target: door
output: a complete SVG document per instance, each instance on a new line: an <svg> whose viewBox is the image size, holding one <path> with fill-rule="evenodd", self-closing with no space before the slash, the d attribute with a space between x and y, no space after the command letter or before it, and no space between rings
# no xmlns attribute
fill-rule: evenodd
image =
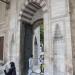
<svg viewBox="0 0 75 75"><path fill-rule="evenodd" d="M20 39L21 37L20 43L21 41L20 45L21 43L20 48L21 58L20 62L21 60L21 71L22 69L21 73L23 73L20 75L27 75L29 67L29 59L32 54L32 34L33 36L32 30L32 26L30 24L26 23L22 23L21 28L21 34Z"/></svg>

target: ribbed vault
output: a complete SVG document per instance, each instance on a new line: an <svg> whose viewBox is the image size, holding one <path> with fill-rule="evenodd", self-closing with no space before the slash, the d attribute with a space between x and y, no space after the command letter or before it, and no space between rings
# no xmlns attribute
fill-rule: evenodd
<svg viewBox="0 0 75 75"><path fill-rule="evenodd" d="M40 9L42 9L43 12L47 12L47 8L45 0L27 0L22 8L20 12L20 20L30 23L31 23L33 17L36 12Z"/></svg>

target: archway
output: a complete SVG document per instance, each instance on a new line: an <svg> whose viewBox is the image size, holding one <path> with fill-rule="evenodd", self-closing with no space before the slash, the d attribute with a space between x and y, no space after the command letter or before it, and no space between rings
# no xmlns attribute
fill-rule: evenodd
<svg viewBox="0 0 75 75"><path fill-rule="evenodd" d="M34 54L33 45L33 22L34 22L39 19L42 18L44 19L44 15L47 11L46 2L43 0L28 0L21 10L20 15L20 20L21 24L20 31L21 29L20 34L21 34L20 37L20 62L21 66L20 64L21 70L21 75L27 75L28 69L28 60L31 54ZM41 12L41 16L40 14Z"/></svg>

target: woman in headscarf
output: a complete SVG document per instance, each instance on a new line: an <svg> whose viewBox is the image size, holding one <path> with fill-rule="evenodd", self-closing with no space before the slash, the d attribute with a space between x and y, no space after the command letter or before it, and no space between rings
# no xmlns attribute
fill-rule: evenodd
<svg viewBox="0 0 75 75"><path fill-rule="evenodd" d="M5 75L16 75L16 70L14 62L10 62L10 65L11 67L8 72L5 70L4 69Z"/></svg>

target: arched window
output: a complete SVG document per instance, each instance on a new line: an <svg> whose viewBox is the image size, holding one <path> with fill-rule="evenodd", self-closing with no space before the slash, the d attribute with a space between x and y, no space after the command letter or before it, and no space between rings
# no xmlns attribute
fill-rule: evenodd
<svg viewBox="0 0 75 75"><path fill-rule="evenodd" d="M34 64L37 65L38 65L38 49L37 38L35 36L34 47Z"/></svg>
<svg viewBox="0 0 75 75"><path fill-rule="evenodd" d="M33 34L34 32L33 37L33 49L34 59L34 63L35 65L39 65L40 64L40 60L39 59L41 55L45 56L43 55L44 53L44 29L43 20L37 20L33 25Z"/></svg>

